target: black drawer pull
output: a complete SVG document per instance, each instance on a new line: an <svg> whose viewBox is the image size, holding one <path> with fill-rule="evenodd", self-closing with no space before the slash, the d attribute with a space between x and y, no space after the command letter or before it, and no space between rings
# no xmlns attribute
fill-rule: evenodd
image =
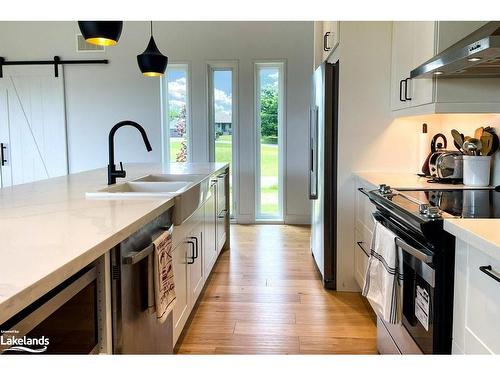
<svg viewBox="0 0 500 375"><path fill-rule="evenodd" d="M399 86L399 100L402 102L406 102L406 99L402 97L403 93L403 84L407 85L406 84L406 79L405 81L404 79L400 81ZM405 91L406 93L406 88Z"/></svg>
<svg viewBox="0 0 500 375"><path fill-rule="evenodd" d="M365 189L360 187L359 189L358 187L358 191L365 195L365 196L369 197L368 193Z"/></svg>
<svg viewBox="0 0 500 375"><path fill-rule="evenodd" d="M370 257L370 253L366 251L362 245L365 242L361 241L357 241L357 243L358 245L365 254L366 256Z"/></svg>
<svg viewBox="0 0 500 375"><path fill-rule="evenodd" d="M194 264L195 256L195 245L194 241L188 240L187 243L192 246L192 256L188 256L187 264Z"/></svg>
<svg viewBox="0 0 500 375"><path fill-rule="evenodd" d="M328 37L329 37L331 33L330 32L326 32L324 35L323 40L323 50L327 52L331 50L331 47L328 46Z"/></svg>
<svg viewBox="0 0 500 375"><path fill-rule="evenodd" d="M481 271L492 278L498 282L500 282L500 277L499 277L492 272L492 266L490 265L486 266L480 266L479 269Z"/></svg>
<svg viewBox="0 0 500 375"><path fill-rule="evenodd" d="M411 78L407 78L404 80L405 84L405 91L404 96L405 100L411 101L412 99L412 97L408 96L408 80L411 80Z"/></svg>

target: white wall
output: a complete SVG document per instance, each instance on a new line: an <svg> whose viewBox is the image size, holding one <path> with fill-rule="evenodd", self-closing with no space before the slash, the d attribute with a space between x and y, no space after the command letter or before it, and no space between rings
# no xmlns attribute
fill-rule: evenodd
<svg viewBox="0 0 500 375"><path fill-rule="evenodd" d="M250 222L254 221L255 155L253 64L255 60L285 59L287 63L287 92L286 187L285 218L287 222L308 223L310 210L307 192L308 147L307 139L313 48L313 22L154 22L155 38L160 49L172 61L189 62L191 66L192 94L193 161L208 161L208 129L206 77L208 61L226 60L239 61L239 110L240 144L239 151L240 221ZM145 127L154 151L147 153L136 130L123 128L117 133L116 148L116 161L131 162L160 162L160 126L161 122L159 84L158 80L141 77L135 57L145 49L149 36L149 22L126 22L118 45L107 49L104 53L76 53L76 36L79 32L77 22L0 22L0 55L8 59L49 59L56 54L65 59L88 58L110 59L110 65L65 66L67 117L70 173L107 166L107 135L113 124L124 119L135 120Z"/></svg>

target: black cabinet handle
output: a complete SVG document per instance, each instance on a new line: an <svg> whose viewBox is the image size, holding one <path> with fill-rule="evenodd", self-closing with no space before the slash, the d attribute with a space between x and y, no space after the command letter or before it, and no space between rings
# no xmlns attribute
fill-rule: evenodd
<svg viewBox="0 0 500 375"><path fill-rule="evenodd" d="M326 32L324 35L324 41L323 39L324 44L323 49L327 52L331 50L331 47L328 46L328 37L329 37L331 33L330 32Z"/></svg>
<svg viewBox="0 0 500 375"><path fill-rule="evenodd" d="M404 80L405 82L405 95L404 93L405 100L407 100L411 101L412 99L412 97L408 96L408 80L412 80L409 77Z"/></svg>
<svg viewBox="0 0 500 375"><path fill-rule="evenodd" d="M364 188L360 187L359 189L358 187L358 191L365 195L365 196L369 197L368 193Z"/></svg>
<svg viewBox="0 0 500 375"><path fill-rule="evenodd" d="M199 254L199 247L198 238L195 236L191 236L193 237L188 237L193 240L194 240L196 244L195 245L195 251L192 253L194 253L193 260L198 258Z"/></svg>
<svg viewBox="0 0 500 375"><path fill-rule="evenodd" d="M186 242L192 246L192 252L193 256L190 257L188 256L187 264L194 264L194 262L195 256L194 258L195 250L195 245L194 241L189 240ZM190 260L191 258L191 262Z"/></svg>
<svg viewBox="0 0 500 375"><path fill-rule="evenodd" d="M0 151L1 165L4 166L7 161L5 158L4 151L6 148L5 144L4 143L0 143Z"/></svg>
<svg viewBox="0 0 500 375"><path fill-rule="evenodd" d="M403 88L403 84L406 84L406 80L404 79L402 80L400 80L399 87L399 99L401 102L405 102L407 100L401 96L404 94L402 94ZM406 89L405 90L406 92Z"/></svg>
<svg viewBox="0 0 500 375"><path fill-rule="evenodd" d="M366 251L362 245L365 242L361 241L357 241L357 243L358 245L365 254L366 256L370 257L370 253Z"/></svg>
<svg viewBox="0 0 500 375"><path fill-rule="evenodd" d="M486 266L481 266L479 267L480 271L481 271L492 278L496 281L500 283L500 277L499 277L492 272L492 266L490 265Z"/></svg>

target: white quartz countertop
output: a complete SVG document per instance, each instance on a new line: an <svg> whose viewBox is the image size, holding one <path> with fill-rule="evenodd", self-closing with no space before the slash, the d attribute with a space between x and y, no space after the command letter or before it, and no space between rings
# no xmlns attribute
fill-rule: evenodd
<svg viewBox="0 0 500 375"><path fill-rule="evenodd" d="M130 199L122 200L89 199L84 196L86 192L95 191L106 186L107 180L107 170L104 168L6 188L0 190L0 324L15 314L118 244L142 226L172 207L174 203L172 197L165 197L134 200ZM160 165L136 164L128 164L123 167L127 172L127 179L118 179L118 183L154 173L179 174L203 174L210 175L226 167L227 163L176 163L162 169Z"/></svg>
<svg viewBox="0 0 500 375"><path fill-rule="evenodd" d="M409 173L374 172L370 171L368 172L356 172L355 175L369 183L375 186L382 184L386 184L398 190L429 189L472 189L475 187L468 187L461 184L454 184L432 183L428 182L429 178L421 177L415 174Z"/></svg>
<svg viewBox="0 0 500 375"><path fill-rule="evenodd" d="M444 229L458 238L478 249L484 252L488 255L500 261L500 219L446 219L444 223Z"/></svg>

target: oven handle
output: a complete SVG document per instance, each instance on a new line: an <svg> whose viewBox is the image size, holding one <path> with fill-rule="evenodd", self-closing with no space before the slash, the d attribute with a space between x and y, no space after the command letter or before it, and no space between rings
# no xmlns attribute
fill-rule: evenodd
<svg viewBox="0 0 500 375"><path fill-rule="evenodd" d="M429 255L418 249L410 245L400 238L396 236L395 243L395 244L403 250L417 259L427 264L432 264L433 260L433 256ZM383 225L379 219L378 218L378 214L373 212L372 216L375 220Z"/></svg>
<svg viewBox="0 0 500 375"><path fill-rule="evenodd" d="M412 246L408 244L398 237L396 237L395 241L396 245L406 252L408 253L419 260L427 264L431 264L433 261L433 256L425 253L420 250L415 248Z"/></svg>

